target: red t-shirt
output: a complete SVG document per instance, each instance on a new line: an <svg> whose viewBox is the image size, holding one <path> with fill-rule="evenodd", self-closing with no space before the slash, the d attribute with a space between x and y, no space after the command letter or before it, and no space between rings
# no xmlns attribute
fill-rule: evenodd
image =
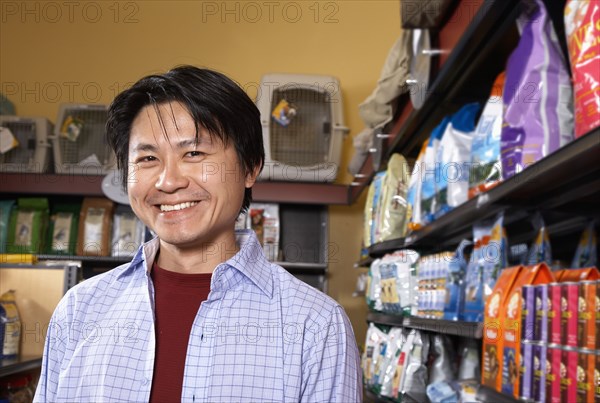
<svg viewBox="0 0 600 403"><path fill-rule="evenodd" d="M186 355L190 332L201 302L207 299L210 288L210 284L212 273L202 274L184 274L169 271L161 268L155 263L152 268L151 275L155 291L155 316L156 344L154 371L150 399L150 403L161 403L180 402L181 398Z"/></svg>

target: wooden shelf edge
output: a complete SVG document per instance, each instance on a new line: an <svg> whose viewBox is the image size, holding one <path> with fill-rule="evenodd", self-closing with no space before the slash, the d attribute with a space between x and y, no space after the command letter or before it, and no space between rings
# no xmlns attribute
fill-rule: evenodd
<svg viewBox="0 0 600 403"><path fill-rule="evenodd" d="M27 371L41 367L42 363L42 356L25 356L12 359L6 359L0 360L0 378L2 377L11 375Z"/></svg>
<svg viewBox="0 0 600 403"><path fill-rule="evenodd" d="M1 193L11 193L27 195L39 194L73 196L85 196L104 197L102 190L102 181L105 176L99 175L51 174L33 173L18 173L0 172L0 185ZM260 181L253 186L253 201L262 202L337 205L350 205L350 186L342 184L309 182L282 182Z"/></svg>

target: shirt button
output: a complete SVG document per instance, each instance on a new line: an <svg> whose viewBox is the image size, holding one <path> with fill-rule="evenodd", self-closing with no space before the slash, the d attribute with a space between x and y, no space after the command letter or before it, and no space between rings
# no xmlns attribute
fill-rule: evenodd
<svg viewBox="0 0 600 403"><path fill-rule="evenodd" d="M143 378L145 379L142 379L142 385L148 385L150 382L151 381L147 378Z"/></svg>

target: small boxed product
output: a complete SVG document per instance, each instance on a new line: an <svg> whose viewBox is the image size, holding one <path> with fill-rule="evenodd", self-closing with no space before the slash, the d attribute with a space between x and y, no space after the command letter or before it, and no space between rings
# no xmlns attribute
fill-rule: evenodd
<svg viewBox="0 0 600 403"><path fill-rule="evenodd" d="M486 302L484 314L483 347L482 372L482 384L496 390L500 390L501 380L501 374L503 354L504 332L502 326L504 319L504 311L502 308L505 304L507 298L512 287L520 273L523 269L521 265L516 267L507 268L502 271L496 283L492 293Z"/></svg>
<svg viewBox="0 0 600 403"><path fill-rule="evenodd" d="M279 254L280 221L279 218L279 208L278 204L268 203L252 203L249 208L248 216L250 221L249 227L254 230L259 241L263 247L266 256L269 261L277 261Z"/></svg>

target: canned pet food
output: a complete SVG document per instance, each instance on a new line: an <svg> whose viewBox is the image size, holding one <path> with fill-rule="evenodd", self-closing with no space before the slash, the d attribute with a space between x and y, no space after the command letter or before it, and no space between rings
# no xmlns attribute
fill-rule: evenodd
<svg viewBox="0 0 600 403"><path fill-rule="evenodd" d="M521 325L521 340L526 341L531 341L535 340L534 337L535 313L535 286L531 285L523 285L522 290L522 298Z"/></svg>
<svg viewBox="0 0 600 403"><path fill-rule="evenodd" d="M596 281L596 287L595 310L595 324L596 332L600 331L600 281ZM600 350L600 337L596 336L596 340L595 345L596 350ZM596 388L600 388L600 373L598 379L596 383Z"/></svg>
<svg viewBox="0 0 600 403"><path fill-rule="evenodd" d="M550 403L561 403L561 392L560 373L562 354L562 350L560 346L553 344L547 346L546 369L546 377L545 381L546 385L546 401Z"/></svg>
<svg viewBox="0 0 600 403"><path fill-rule="evenodd" d="M596 345L596 315L595 311L596 305L596 281L583 281L579 283L578 310L578 323L577 338L579 343L579 347L587 349L594 349Z"/></svg>
<svg viewBox="0 0 600 403"><path fill-rule="evenodd" d="M548 317L548 284L542 284L535 287L535 311L534 340L544 342L548 341L547 325Z"/></svg>
<svg viewBox="0 0 600 403"><path fill-rule="evenodd" d="M532 388L531 386L533 378L533 345L531 341L522 341L521 346L519 373L519 395L522 400L528 400L532 398Z"/></svg>
<svg viewBox="0 0 600 403"><path fill-rule="evenodd" d="M546 400L545 396L546 392L545 387L547 345L538 342L533 344L532 357L532 361L533 373L531 389L531 398L536 402L545 402Z"/></svg>
<svg viewBox="0 0 600 403"><path fill-rule="evenodd" d="M579 287L578 283L573 282L561 283L560 317L561 317L561 344L565 346L578 347L577 338L578 310L578 297Z"/></svg>
<svg viewBox="0 0 600 403"><path fill-rule="evenodd" d="M594 378L596 354L593 350L585 349L580 349L578 353L577 375L576 384L577 392L576 403L594 403Z"/></svg>
<svg viewBox="0 0 600 403"><path fill-rule="evenodd" d="M562 346L562 357L560 365L560 402L566 403L569 402L576 402L577 396L577 375L578 353L576 348L568 346Z"/></svg>
<svg viewBox="0 0 600 403"><path fill-rule="evenodd" d="M600 402L600 351L596 349L595 354L595 358L594 381L594 397L596 402Z"/></svg>
<svg viewBox="0 0 600 403"><path fill-rule="evenodd" d="M561 343L561 318L560 314L561 300L561 285L558 283L550 283L548 287L548 336L550 343L560 345Z"/></svg>

